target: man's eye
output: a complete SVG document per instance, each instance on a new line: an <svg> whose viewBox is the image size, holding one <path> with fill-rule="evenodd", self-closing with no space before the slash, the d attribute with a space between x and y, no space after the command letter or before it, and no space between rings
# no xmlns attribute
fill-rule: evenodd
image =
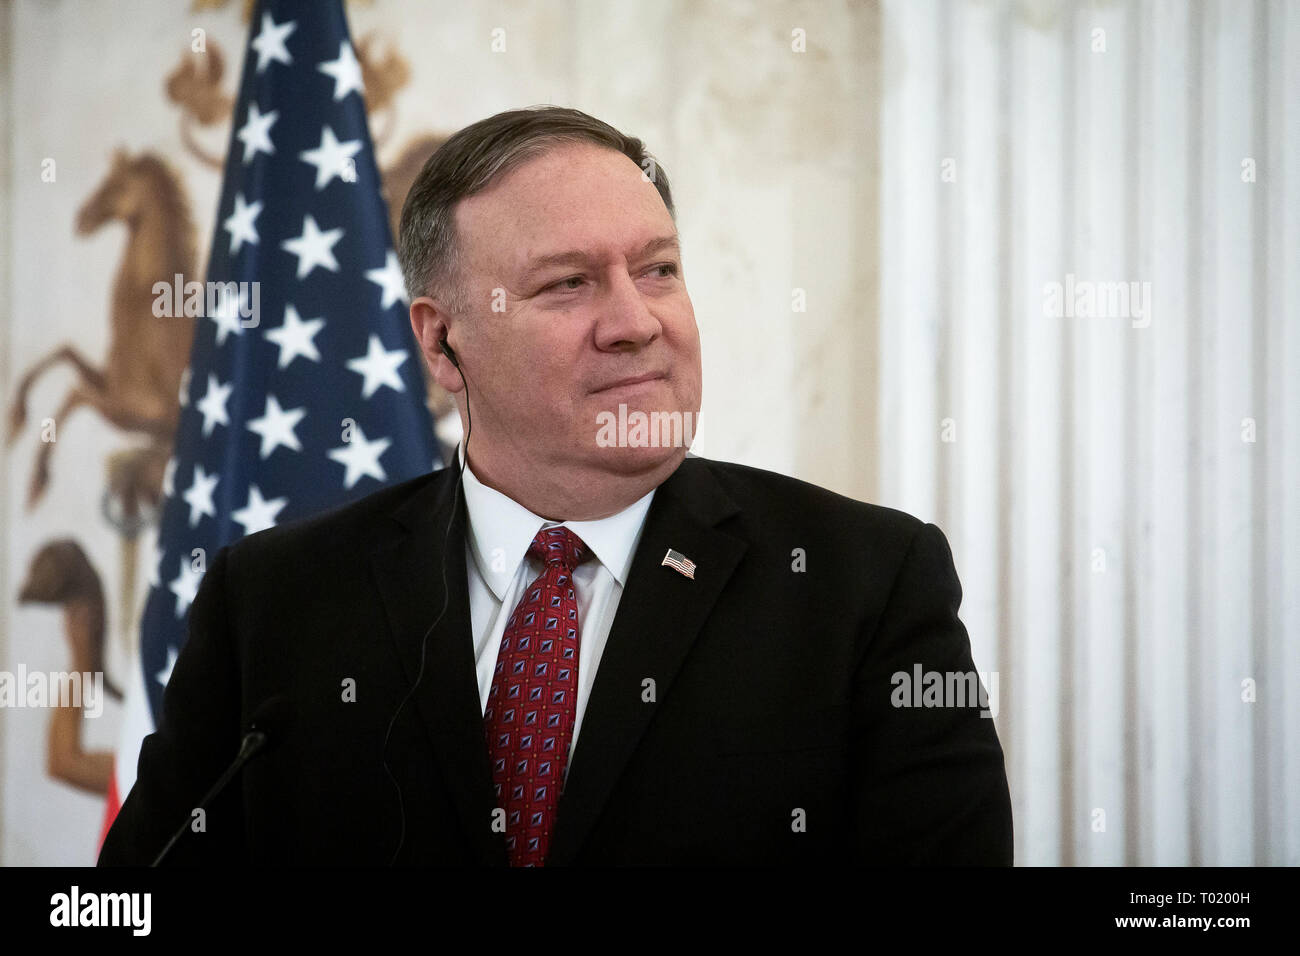
<svg viewBox="0 0 1300 956"><path fill-rule="evenodd" d="M677 276L678 269L675 263L662 263L652 267L651 272L655 272L659 270L667 270L667 273L659 276L662 278Z"/></svg>
<svg viewBox="0 0 1300 956"><path fill-rule="evenodd" d="M542 291L576 291L585 281L584 277L580 276L571 276L549 285Z"/></svg>

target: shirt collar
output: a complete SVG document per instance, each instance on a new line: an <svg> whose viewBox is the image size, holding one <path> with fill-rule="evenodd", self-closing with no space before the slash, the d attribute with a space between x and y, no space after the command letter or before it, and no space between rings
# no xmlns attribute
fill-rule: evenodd
<svg viewBox="0 0 1300 956"><path fill-rule="evenodd" d="M481 483L474 474L472 468L465 465L463 484L469 519L471 550L481 576L498 599L502 600L537 532L544 527L566 526L578 535L621 586L625 585L641 530L656 488L617 514L593 521L549 521L533 513L506 495ZM458 460L464 464L463 441L458 450Z"/></svg>

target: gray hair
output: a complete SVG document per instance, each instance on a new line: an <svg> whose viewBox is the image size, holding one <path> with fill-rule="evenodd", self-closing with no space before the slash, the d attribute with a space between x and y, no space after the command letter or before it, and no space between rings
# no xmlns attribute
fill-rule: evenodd
<svg viewBox="0 0 1300 956"><path fill-rule="evenodd" d="M454 210L459 201L488 187L497 178L560 143L588 142L620 152L638 165L655 186L672 218L675 214L668 177L638 138L630 137L594 117L575 109L547 106L501 112L458 131L429 157L412 185L402 208L397 250L410 299L426 295L436 296L451 312L465 311L464 292L460 285L459 254L455 235Z"/></svg>

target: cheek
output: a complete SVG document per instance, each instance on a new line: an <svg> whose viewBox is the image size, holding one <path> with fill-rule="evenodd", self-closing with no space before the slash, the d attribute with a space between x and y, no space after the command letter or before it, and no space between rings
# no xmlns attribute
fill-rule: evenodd
<svg viewBox="0 0 1300 956"><path fill-rule="evenodd" d="M544 370L540 374L536 361L517 348L509 347L494 354L488 374L494 399L492 403L496 416L505 421L525 428L534 427L539 418L545 414L543 393L538 391L545 388Z"/></svg>
<svg viewBox="0 0 1300 956"><path fill-rule="evenodd" d="M699 364L701 353L701 343L699 330L694 318L693 312L688 305L682 314L677 317L674 325L675 335L675 348L682 360L691 362L690 374L697 380L699 376Z"/></svg>
<svg viewBox="0 0 1300 956"><path fill-rule="evenodd" d="M691 301L686 297L678 308L674 310L671 321L679 341L685 350L699 352L699 332Z"/></svg>
<svg viewBox="0 0 1300 956"><path fill-rule="evenodd" d="M582 400L583 392L580 386L580 365L569 344L554 343L543 347L522 371L521 380L526 381L537 399L534 415L540 418L563 418L575 404Z"/></svg>

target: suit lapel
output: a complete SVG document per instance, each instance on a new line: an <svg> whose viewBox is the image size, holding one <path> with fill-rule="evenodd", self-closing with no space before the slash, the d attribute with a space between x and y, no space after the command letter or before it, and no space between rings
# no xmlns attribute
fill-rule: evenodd
<svg viewBox="0 0 1300 956"><path fill-rule="evenodd" d="M715 480L703 459L689 458L659 487L648 513L642 535L597 672L559 806L557 828L546 863L560 866L574 861L657 708L642 699L642 682L649 677L655 681L657 701L662 702L710 611L746 549L747 543L714 527L739 509ZM661 563L669 548L679 551L697 565L694 581Z"/></svg>
<svg viewBox="0 0 1300 956"><path fill-rule="evenodd" d="M371 557L376 584L382 596L396 648L410 684L421 681L412 702L424 724L459 813L461 824L483 864L506 865L507 857L503 838L490 828L494 800L473 651L465 559L466 509L457 469L444 469L390 514L395 523ZM423 677L419 677L424 634L437 621L427 640ZM444 540L446 585L443 589L443 560Z"/></svg>

